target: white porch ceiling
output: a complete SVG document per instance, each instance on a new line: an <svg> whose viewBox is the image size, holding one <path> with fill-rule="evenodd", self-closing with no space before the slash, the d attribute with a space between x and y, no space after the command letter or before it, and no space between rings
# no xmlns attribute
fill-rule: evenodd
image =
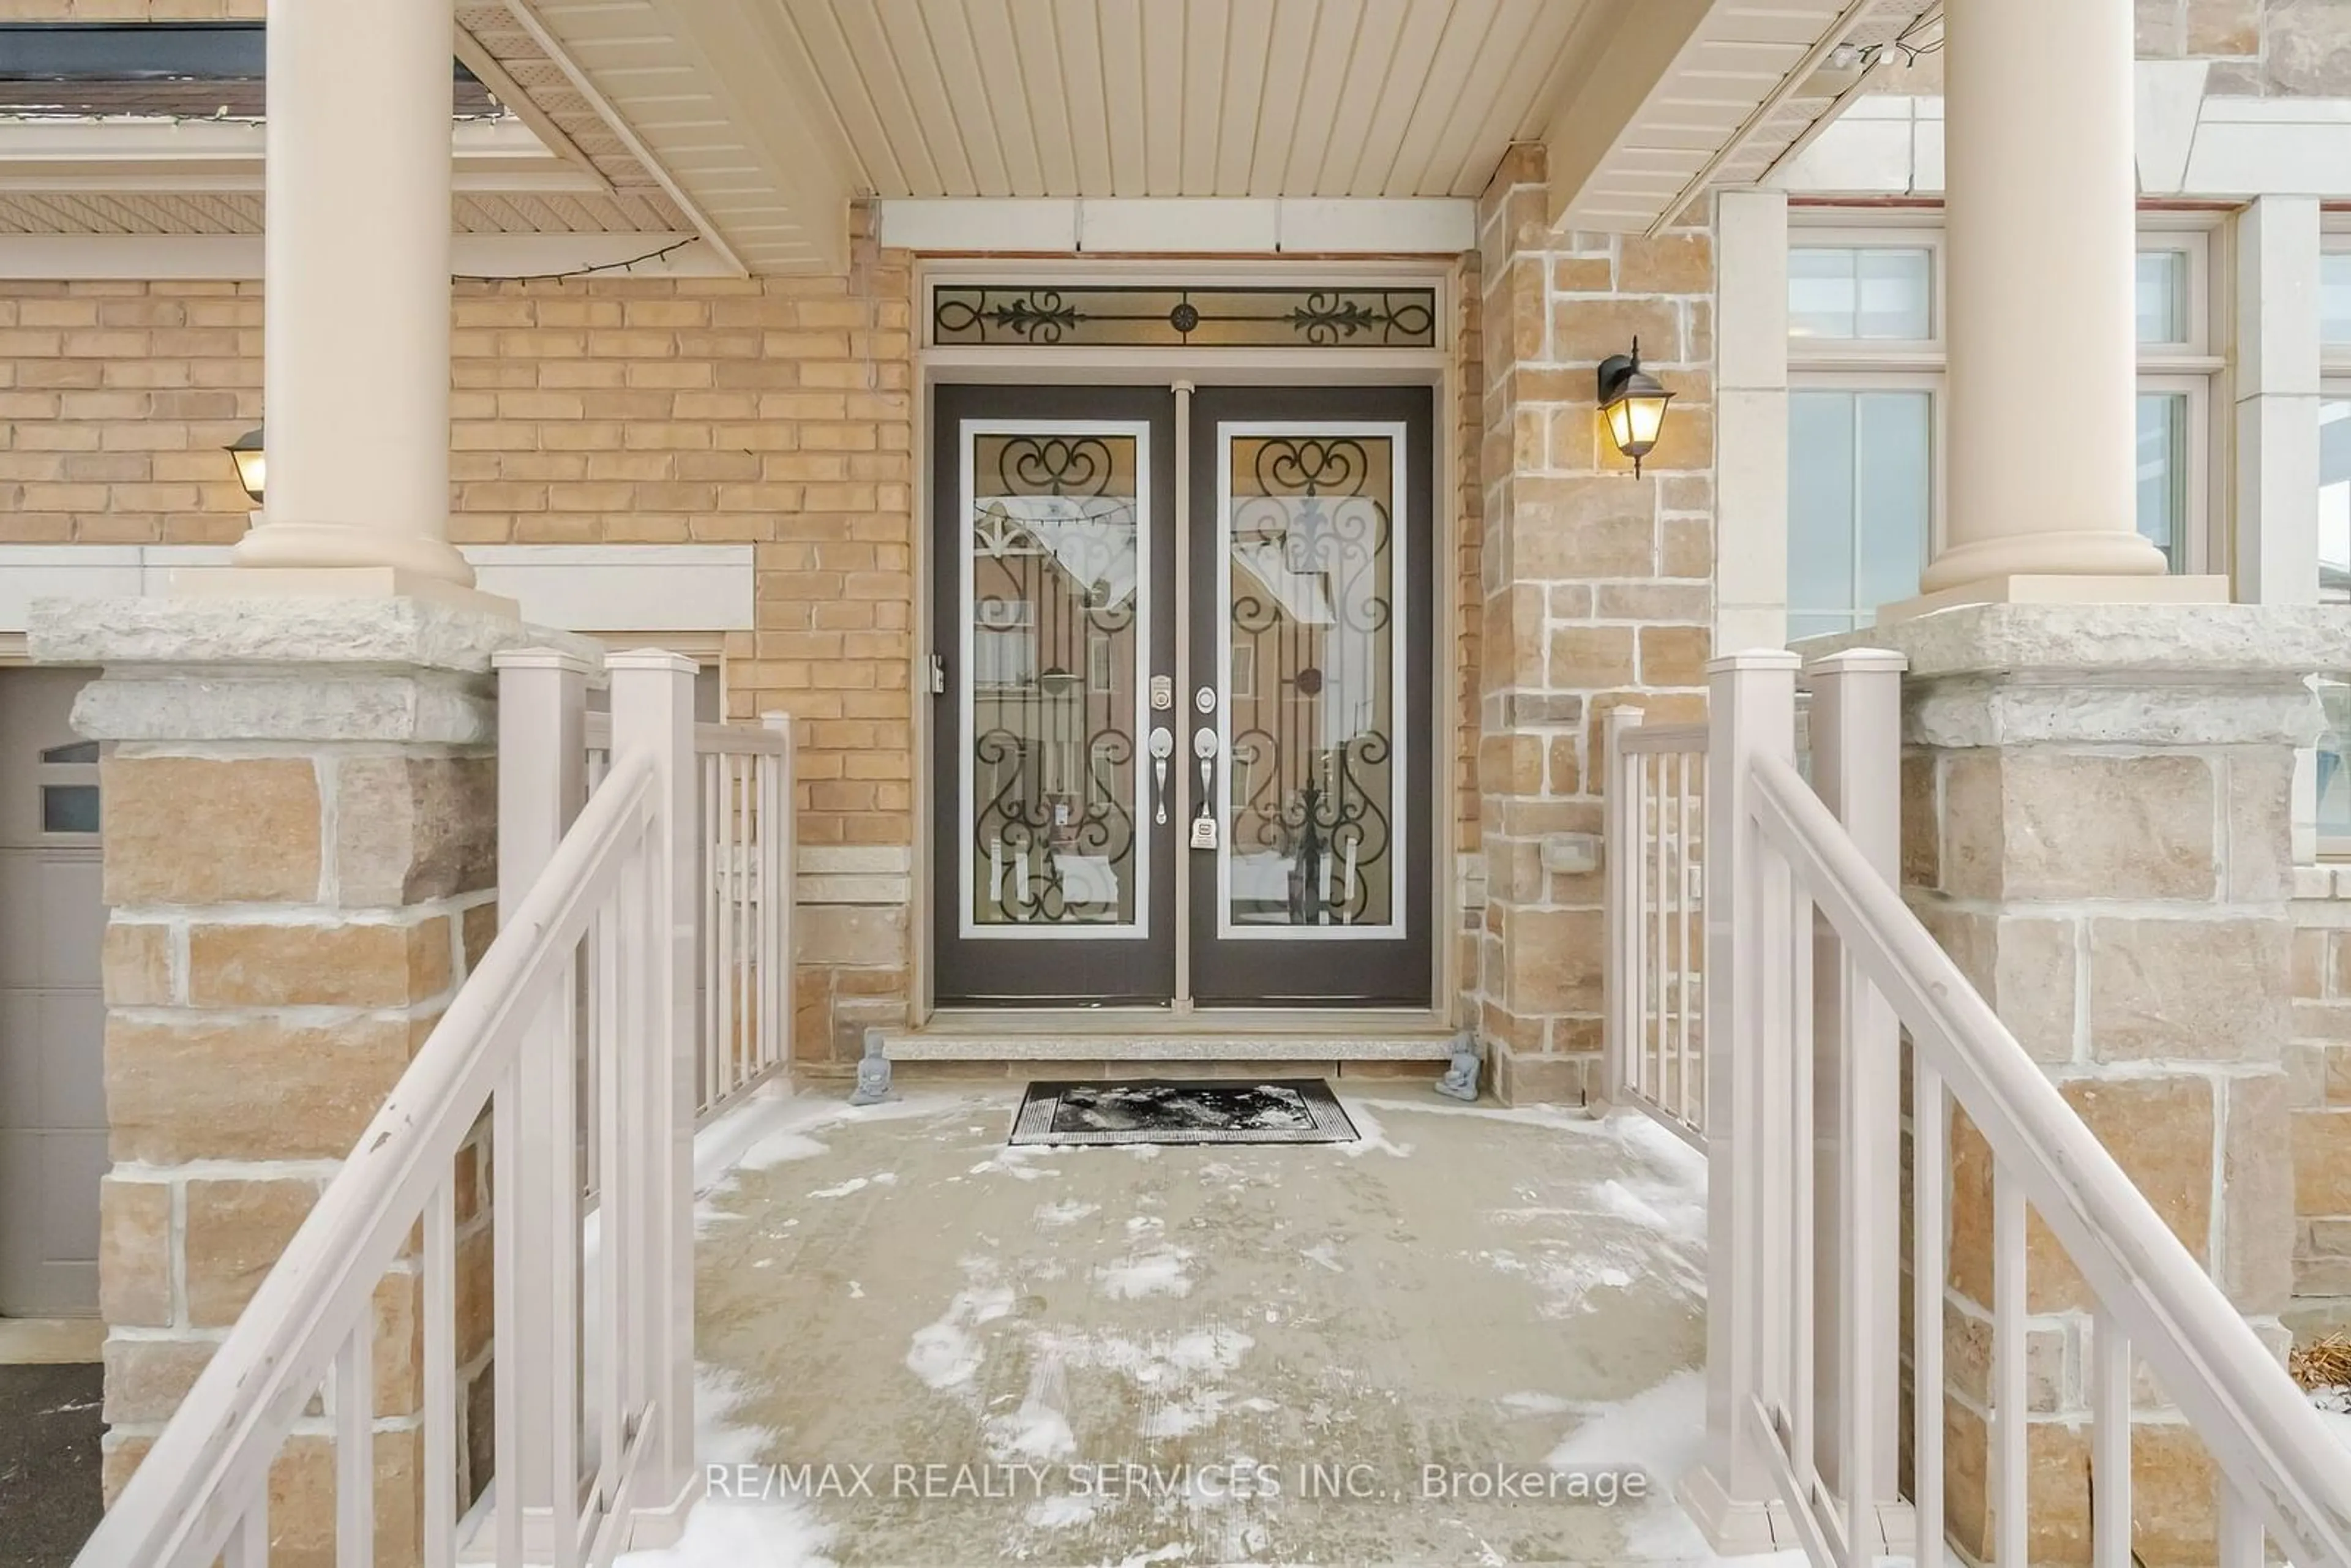
<svg viewBox="0 0 2351 1568"><path fill-rule="evenodd" d="M1477 197L1513 141L1548 142L1553 215L1583 229L1639 231L1672 223L1713 185L1757 183L1802 146L1858 89L1852 47L1883 46L1938 7L1929 0L458 0L459 53L519 120L493 123L459 187L454 226L465 234L701 234L719 266L757 273L837 272L848 263L849 203L862 195L921 204L941 221L964 204L1004 203L1007 215L981 228L1043 232L1101 210L1096 235L1141 232L1104 204L1160 203L1144 248L1200 249L1191 204L1223 205L1201 234L1249 236L1270 223L1282 248L1315 248L1285 234L1284 213L1364 214ZM249 235L259 229L258 164L240 147L188 144L259 137L257 127L179 127L163 145L117 146L45 165L0 141L0 234ZM1442 214L1377 232L1434 233Z"/></svg>
<svg viewBox="0 0 2351 1568"><path fill-rule="evenodd" d="M831 117L843 131L862 187L882 196L1081 197L1477 196L1509 143L1541 134L1563 47L1587 0L742 0L780 21L780 33L811 67Z"/></svg>

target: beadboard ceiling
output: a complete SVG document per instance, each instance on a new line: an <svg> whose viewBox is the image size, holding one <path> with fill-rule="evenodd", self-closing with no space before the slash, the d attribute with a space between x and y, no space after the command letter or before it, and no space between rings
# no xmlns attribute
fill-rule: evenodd
<svg viewBox="0 0 2351 1568"><path fill-rule="evenodd" d="M1858 91L1853 46L1884 45L1938 9L1930 0L458 0L459 57L534 134L549 174L460 183L460 230L699 233L726 269L822 273L847 264L849 204L856 199L1462 198L1479 195L1512 142L1547 142L1554 217L1582 228L1637 232L1674 221L1715 185L1758 182ZM222 192L128 182L117 174L1 185L0 232L250 233L258 207Z"/></svg>
<svg viewBox="0 0 2351 1568"><path fill-rule="evenodd" d="M811 68L866 189L884 196L1466 196L1479 193L1510 141L1541 137L1564 46L1587 0L745 0L778 15L783 34Z"/></svg>

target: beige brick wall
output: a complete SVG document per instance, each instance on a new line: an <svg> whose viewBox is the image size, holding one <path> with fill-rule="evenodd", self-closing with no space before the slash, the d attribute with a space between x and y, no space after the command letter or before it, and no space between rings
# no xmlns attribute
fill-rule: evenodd
<svg viewBox="0 0 2351 1568"><path fill-rule="evenodd" d="M913 430L910 258L860 235L847 276L752 280L595 277L559 282L459 284L454 310L451 535L461 543L748 543L754 550L756 629L726 637L730 717L784 708L798 719L800 844L813 850L912 845ZM249 506L221 448L262 419L262 297L256 283L128 281L0 283L0 543L229 543L243 534ZM851 997L859 1024L903 1017L910 969L904 910L815 906L803 924L813 959L801 977L799 1038L804 1053L855 1051L833 1014Z"/></svg>
<svg viewBox="0 0 2351 1568"><path fill-rule="evenodd" d="M1506 159L1480 204L1484 494L1479 746L1479 833L1487 874L1476 995L1500 1092L1513 1100L1582 1101L1591 1090L1600 1046L1604 942L1601 876L1546 873L1540 858L1546 836L1602 831L1603 808L1596 763L1606 711L1635 701L1661 721L1700 716L1713 611L1712 257L1708 234L1679 231L1653 239L1555 232L1546 224L1541 150L1520 147ZM1596 365L1638 335L1645 362L1677 395L1660 442L1637 480L1601 433L1594 399Z"/></svg>

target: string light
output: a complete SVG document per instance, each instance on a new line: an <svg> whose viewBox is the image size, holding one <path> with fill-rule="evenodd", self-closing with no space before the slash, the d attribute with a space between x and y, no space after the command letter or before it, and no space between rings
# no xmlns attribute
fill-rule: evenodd
<svg viewBox="0 0 2351 1568"><path fill-rule="evenodd" d="M633 271L634 267L656 261L697 242L699 236L689 236L668 244L642 255L618 261L583 266L569 270L525 275L453 275L453 281L481 283L511 281L530 282L559 280L611 271Z"/></svg>

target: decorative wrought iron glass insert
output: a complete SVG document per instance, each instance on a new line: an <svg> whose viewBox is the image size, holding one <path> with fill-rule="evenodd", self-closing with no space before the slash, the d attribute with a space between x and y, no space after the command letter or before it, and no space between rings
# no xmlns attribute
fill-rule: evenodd
<svg viewBox="0 0 2351 1568"><path fill-rule="evenodd" d="M1405 775L1396 719L1402 706L1404 636L1394 534L1396 498L1405 491L1401 426L1224 423L1218 428L1220 497L1227 534L1217 585L1228 628L1224 653L1225 842L1219 928L1224 935L1364 936L1401 930L1400 783Z"/></svg>
<svg viewBox="0 0 2351 1568"><path fill-rule="evenodd" d="M1093 937L1138 934L1145 891L1136 840L1143 772L1136 761L1149 610L1141 566L1148 558L1148 522L1143 504L1148 427L1101 422L966 423L963 492L969 523L961 568L965 612L963 803L972 836L963 864L963 930L967 936L1061 934Z"/></svg>
<svg viewBox="0 0 2351 1568"><path fill-rule="evenodd" d="M1083 285L1003 287L942 285L932 293L932 335L935 345L1301 347L1319 348L1428 348L1437 344L1437 296L1434 287L1182 287Z"/></svg>

